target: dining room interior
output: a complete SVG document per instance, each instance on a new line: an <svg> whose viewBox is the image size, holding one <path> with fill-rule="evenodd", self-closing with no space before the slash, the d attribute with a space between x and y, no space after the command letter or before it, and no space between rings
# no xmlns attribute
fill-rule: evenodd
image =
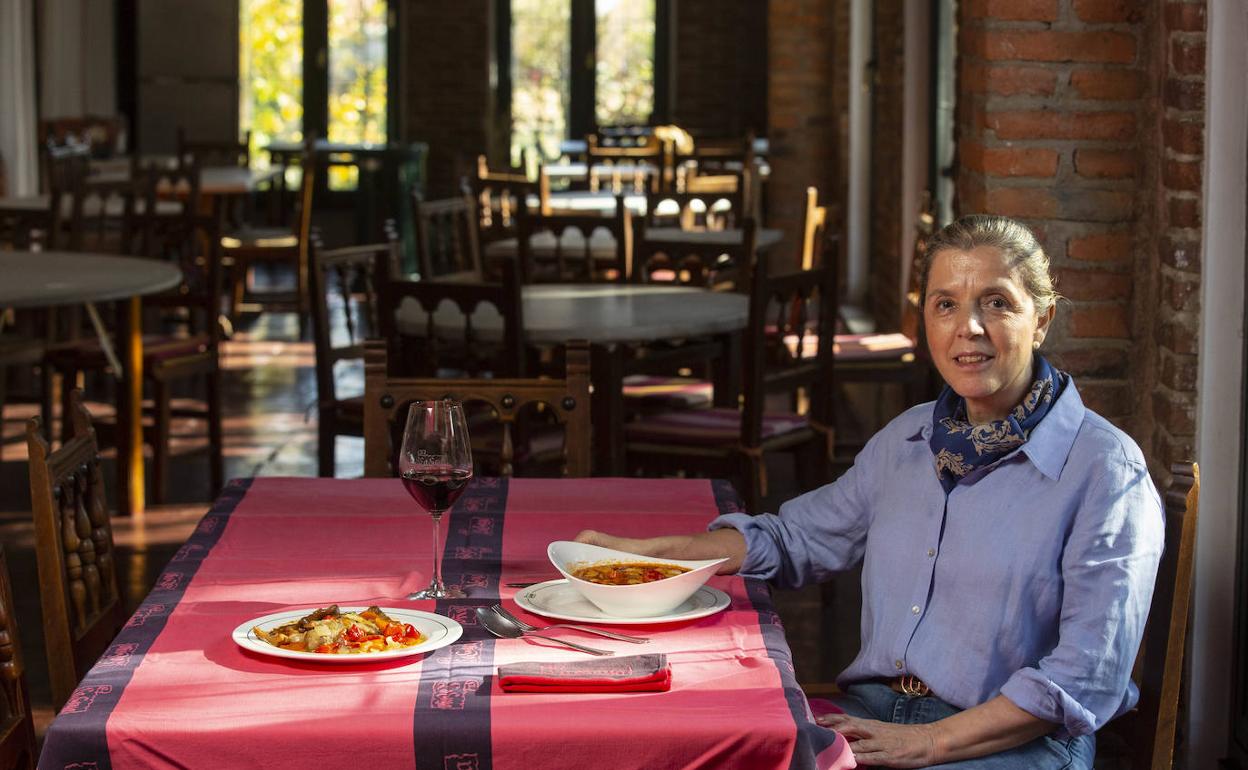
<svg viewBox="0 0 1248 770"><path fill-rule="evenodd" d="M950 390L926 336L928 245L966 214L1010 218L1035 234L1060 297L1039 353L1077 385L1081 402L1136 444L1164 509L1164 547L1147 622L1138 656L1138 705L1097 731L1096 768L1248 768L1248 350L1245 346L1248 178L1248 7L1237 0L467 0L0 0L0 766L229 766L314 741L374 741L380 764L427 767L582 766L587 752L616 749L622 766L853 767L856 736L819 726L808 702L839 695L874 619L861 563L795 589L684 559L690 590L666 606L599 603L562 556L584 529L643 539L778 511L786 501L854 475L882 431ZM271 698L350 705L351 718L299 727L292 705L267 710ZM326 626L383 659L340 667L301 660L331 652ZM530 638L560 620L594 627L556 638L614 652L600 658ZM917 618L929 597L897 600ZM757 732L738 724L757 706Z"/></svg>

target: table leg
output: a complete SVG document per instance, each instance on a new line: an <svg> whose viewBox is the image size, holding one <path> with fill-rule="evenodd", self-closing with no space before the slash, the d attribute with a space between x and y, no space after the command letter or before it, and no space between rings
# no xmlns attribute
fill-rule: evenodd
<svg viewBox="0 0 1248 770"><path fill-rule="evenodd" d="M593 434L594 474L600 476L624 476L624 440L623 436L624 406L622 393L624 370L623 362L624 352L622 346L594 344L591 349L591 380L593 387L591 410Z"/></svg>
<svg viewBox="0 0 1248 770"><path fill-rule="evenodd" d="M712 364L712 379L714 395L714 407L737 408L742 387L741 371L742 367L741 334L736 331L717 336L721 351Z"/></svg>
<svg viewBox="0 0 1248 770"><path fill-rule="evenodd" d="M141 299L135 297L118 303L118 331L117 340L118 356L122 363L117 394L117 462L118 480L117 489L118 511L120 515L142 514L145 506L145 473L143 453L142 410L143 355L141 333Z"/></svg>

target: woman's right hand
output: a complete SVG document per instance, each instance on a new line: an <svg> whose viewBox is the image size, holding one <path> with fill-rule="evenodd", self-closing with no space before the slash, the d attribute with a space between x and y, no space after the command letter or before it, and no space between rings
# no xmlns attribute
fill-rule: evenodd
<svg viewBox="0 0 1248 770"><path fill-rule="evenodd" d="M693 535L671 535L642 539L619 537L593 530L584 530L575 537L575 541L611 549L660 558L694 560L728 558L717 570L717 574L731 574L737 571L744 560L746 550L744 537L735 529L726 528Z"/></svg>

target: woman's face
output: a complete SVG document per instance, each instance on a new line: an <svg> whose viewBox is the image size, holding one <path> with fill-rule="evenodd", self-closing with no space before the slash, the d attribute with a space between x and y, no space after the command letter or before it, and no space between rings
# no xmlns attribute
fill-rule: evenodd
<svg viewBox="0 0 1248 770"><path fill-rule="evenodd" d="M1052 305L1044 315L1038 314L1033 299L998 248L980 247L968 252L948 248L936 253L930 268L924 311L925 329L932 358L947 384L966 400L968 417L973 424L1002 419L1021 401L1032 382L1032 354L1045 335L1054 311Z"/></svg>

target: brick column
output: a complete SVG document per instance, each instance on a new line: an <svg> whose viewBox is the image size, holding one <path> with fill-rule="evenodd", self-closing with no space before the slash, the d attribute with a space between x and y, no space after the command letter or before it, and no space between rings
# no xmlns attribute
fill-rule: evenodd
<svg viewBox="0 0 1248 770"><path fill-rule="evenodd" d="M1160 21L1161 72L1160 149L1161 174L1158 195L1159 243L1153 263L1159 278L1159 295L1153 329L1156 343L1153 359L1158 375L1152 394L1153 425L1151 454L1160 470L1168 469L1170 463L1194 458L1199 334L1201 250L1203 133L1205 68L1205 0L1194 2L1167 2L1162 10Z"/></svg>
<svg viewBox="0 0 1248 770"><path fill-rule="evenodd" d="M1129 428L1135 416L1132 399L1132 340L1140 336L1134 324L1133 299L1140 295L1135 276L1147 259L1148 241L1140 232L1141 212L1150 209L1140 164L1141 124L1148 111L1142 51L1148 35L1140 3L1127 0L967 0L960 5L957 206L959 213L993 213L1019 218L1035 229L1053 262L1060 292L1070 300L1059 307L1058 320L1046 348L1054 361L1077 377L1082 396L1093 409Z"/></svg>

